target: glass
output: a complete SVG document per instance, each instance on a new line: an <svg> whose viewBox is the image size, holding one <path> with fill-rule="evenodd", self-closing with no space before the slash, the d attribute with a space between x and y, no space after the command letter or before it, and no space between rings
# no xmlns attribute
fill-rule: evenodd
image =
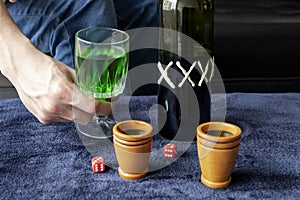
<svg viewBox="0 0 300 200"><path fill-rule="evenodd" d="M128 70L129 35L122 31L111 28L86 28L77 32L75 36L75 58L76 80L76 85L79 89L82 92L86 95L96 99L113 99L122 94L124 89ZM115 123L114 119L110 117L95 115L90 123L86 125L76 124L76 127L79 132L87 136L94 138L108 138L112 136L112 128Z"/></svg>

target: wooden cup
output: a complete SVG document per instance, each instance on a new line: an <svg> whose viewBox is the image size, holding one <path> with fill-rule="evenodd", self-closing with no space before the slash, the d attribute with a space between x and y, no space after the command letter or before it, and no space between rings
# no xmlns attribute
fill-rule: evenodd
<svg viewBox="0 0 300 200"><path fill-rule="evenodd" d="M231 124L223 122L210 122L199 125L197 129L197 146L198 156L202 173L201 178L201 182L205 185L211 188L223 188L228 186L231 182L231 176L238 154L242 131L238 126ZM224 137L208 135L206 131L223 131L230 132L232 135Z"/></svg>
<svg viewBox="0 0 300 200"><path fill-rule="evenodd" d="M126 121L123 121L116 124L113 129L113 137L114 145L116 156L119 166L118 172L120 177L127 180L137 180L142 178L146 176L148 171L148 164L152 147L152 141L153 127L149 124L145 122L136 120L130 120ZM132 135L125 132L131 130L139 130L144 133L136 135Z"/></svg>

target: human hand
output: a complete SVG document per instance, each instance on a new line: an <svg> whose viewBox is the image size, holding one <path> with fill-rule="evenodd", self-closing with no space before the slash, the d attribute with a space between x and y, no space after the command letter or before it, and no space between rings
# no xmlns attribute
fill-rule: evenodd
<svg viewBox="0 0 300 200"><path fill-rule="evenodd" d="M78 90L75 84L75 70L56 60L42 53L35 48L31 48L26 51L26 60L23 60L24 57L20 56L19 58L17 70L12 70L6 71L5 75L9 78L15 87L23 103L31 113L37 117L39 121L45 124L56 122L66 122L73 121L85 124L89 122L92 118L93 114L108 115L111 111L111 103L103 101L101 102L86 96Z"/></svg>
<svg viewBox="0 0 300 200"><path fill-rule="evenodd" d="M75 84L75 71L62 63L44 54L35 47L32 43L20 30L13 21L6 9L2 1L0 0L0 42L1 46L0 51L0 69L3 75L7 77L15 87L23 103L31 113L37 117L42 123L47 124L55 122L62 122L73 121L85 124L89 122L94 114L107 115L111 113L111 104L104 101L101 102L86 96L78 90Z"/></svg>
<svg viewBox="0 0 300 200"><path fill-rule="evenodd" d="M18 0L8 0L12 3L14 3ZM3 2L6 2L6 0L3 0Z"/></svg>

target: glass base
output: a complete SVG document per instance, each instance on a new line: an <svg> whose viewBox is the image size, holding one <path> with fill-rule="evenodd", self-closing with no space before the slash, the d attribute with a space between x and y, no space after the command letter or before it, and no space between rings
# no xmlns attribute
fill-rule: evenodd
<svg viewBox="0 0 300 200"><path fill-rule="evenodd" d="M76 123L76 128L78 132L88 137L98 139L104 139L111 138L112 136L112 131L113 127L116 123L113 119L107 116L101 116L95 115L90 123L86 125L81 125L83 124Z"/></svg>

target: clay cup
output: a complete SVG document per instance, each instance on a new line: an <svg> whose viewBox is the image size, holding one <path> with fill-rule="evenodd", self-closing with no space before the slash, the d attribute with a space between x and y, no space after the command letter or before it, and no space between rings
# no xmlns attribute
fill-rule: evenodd
<svg viewBox="0 0 300 200"><path fill-rule="evenodd" d="M127 180L137 180L142 178L146 176L148 171L148 165L152 148L152 141L153 127L148 123L142 121L136 120L129 120L127 121L123 121L116 124L113 129L113 139L116 156L119 165L118 172L120 177Z"/></svg>
<svg viewBox="0 0 300 200"><path fill-rule="evenodd" d="M228 123L222 122L210 122L199 125L197 129L197 146L198 156L202 173L201 178L201 182L205 185L211 188L223 188L228 186L231 182L231 175L234 168L238 154L241 139L241 135L242 131L238 126ZM212 135L208 134L212 131L221 133L219 135ZM222 135L222 133L227 132L227 136Z"/></svg>

